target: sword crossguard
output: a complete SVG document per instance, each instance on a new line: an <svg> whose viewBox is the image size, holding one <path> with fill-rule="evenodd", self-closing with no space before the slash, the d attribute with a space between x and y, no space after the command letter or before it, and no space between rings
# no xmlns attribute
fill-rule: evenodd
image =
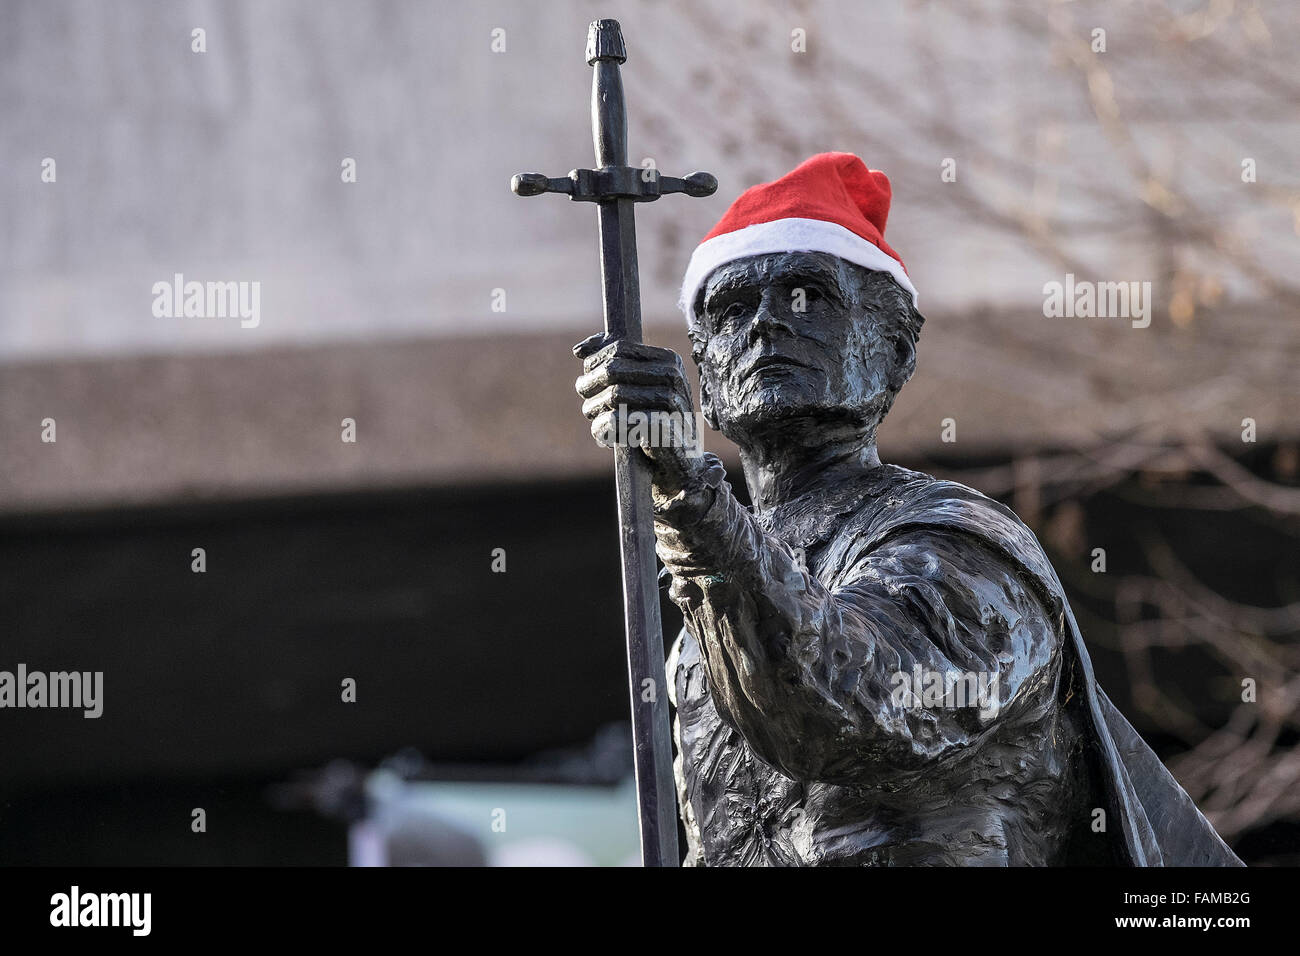
<svg viewBox="0 0 1300 956"><path fill-rule="evenodd" d="M701 198L713 195L718 186L718 181L712 174L701 171L697 171L683 178L671 177L660 177L660 194L679 193L685 193L688 197Z"/></svg>
<svg viewBox="0 0 1300 956"><path fill-rule="evenodd" d="M549 192L572 193L573 184L568 177L550 178L540 173L521 173L511 177L511 191L518 196L527 197L539 195Z"/></svg>
<svg viewBox="0 0 1300 956"><path fill-rule="evenodd" d="M656 169L625 166L608 166L600 169L574 169L565 177L548 177L540 173L523 173L515 175L511 182L512 192L522 197L535 196L550 192L568 194L573 201L598 202L621 199L643 202L653 201L665 194L682 193L694 197L704 197L714 194L718 185L716 178L707 172L695 172L684 178L662 176Z"/></svg>

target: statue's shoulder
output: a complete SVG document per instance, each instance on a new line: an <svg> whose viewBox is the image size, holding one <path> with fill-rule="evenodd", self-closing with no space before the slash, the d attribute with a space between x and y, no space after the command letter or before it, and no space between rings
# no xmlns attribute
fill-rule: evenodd
<svg viewBox="0 0 1300 956"><path fill-rule="evenodd" d="M971 540L973 545L988 549L1028 574L1053 605L1062 595L1061 587L1045 551L1034 534L1009 507L966 485L897 466L887 466L886 483L847 524L839 542L843 555L841 565L849 565L857 557L882 545L899 534L918 529L959 534Z"/></svg>

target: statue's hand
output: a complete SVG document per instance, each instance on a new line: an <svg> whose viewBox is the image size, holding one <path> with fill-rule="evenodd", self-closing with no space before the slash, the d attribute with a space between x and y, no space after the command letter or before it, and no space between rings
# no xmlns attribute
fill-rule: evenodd
<svg viewBox="0 0 1300 956"><path fill-rule="evenodd" d="M619 340L606 344L605 334L597 334L574 346L574 353L584 361L584 372L576 381L576 391L585 400L581 410L590 422L592 435L601 446L632 445L642 448L651 462L655 496L667 499L677 494L705 465L699 455L700 441L692 400L681 357L669 349Z"/></svg>

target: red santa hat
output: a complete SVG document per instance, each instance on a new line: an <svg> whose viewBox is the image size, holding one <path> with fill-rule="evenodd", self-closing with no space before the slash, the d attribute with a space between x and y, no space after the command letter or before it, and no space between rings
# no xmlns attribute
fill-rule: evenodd
<svg viewBox="0 0 1300 956"><path fill-rule="evenodd" d="M753 186L740 195L694 251L684 277L679 304L689 319L700 287L711 272L724 263L755 255L795 251L817 251L831 254L872 270L887 272L917 301L916 291L898 254L883 240L891 199L890 181L883 172L871 170L854 154L831 152L814 155L786 175L774 181Z"/></svg>

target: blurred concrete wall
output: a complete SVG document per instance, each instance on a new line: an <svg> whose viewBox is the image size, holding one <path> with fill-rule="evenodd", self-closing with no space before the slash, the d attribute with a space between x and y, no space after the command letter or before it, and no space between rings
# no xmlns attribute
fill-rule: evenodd
<svg viewBox="0 0 1300 956"><path fill-rule="evenodd" d="M971 188L990 195L1000 171L980 169L1000 153L1018 158L1037 192L1053 191L1066 219L1088 206L1091 183L1125 177L1124 159L1097 129L1077 79L1062 70L1047 29L1017 26L1014 3L986 2L973 22L942 3L809 4L548 3L252 2L158 4L149 0L10 0L0 44L0 161L6 174L0 182L0 358L258 347L269 344L587 327L600 309L592 211L552 197L524 203L506 191L510 175L529 168L557 175L590 162L589 71L582 59L586 22L597 14L622 17L631 53L624 71L631 115L630 153L674 174L707 167L722 179L719 196L703 201L672 199L640 211L645 310L651 323L675 322L675 286L691 248L737 192L819 149L855 150L893 176L898 196L888 232L914 274L927 310L949 311L987 300L1035 303L1050 265L1023 240L1012 242L953 195ZM1295 117L1238 108L1250 93L1250 77L1223 76L1213 102L1187 103L1176 49L1134 49L1136 10L1111 4L1078 21L1110 26L1109 62L1133 79L1141 110L1125 114L1157 164L1174 165L1189 192L1223 202L1245 149L1270 183L1295 162ZM256 330L217 321L154 318L151 286L178 272L189 278L261 281L263 322ZM1092 236L1089 249L1125 277L1152 274L1148 246L1117 230ZM1294 257L1298 245L1282 231L1257 251ZM1198 164L1177 149L1189 136L1223 168ZM1260 69L1285 66L1281 35L1260 54ZM958 162L958 183L941 183L940 164L949 155ZM922 137L914 124L930 115L951 127ZM845 52L879 87L837 67ZM973 129L982 155L962 155L963 135ZM341 162L356 160L357 182L342 182ZM55 159L57 182L42 182L42 160ZM206 53L192 52L195 28L206 30ZM792 51L794 29L806 31L806 52ZM492 311L495 289L505 290L505 312ZM735 76L761 77L737 90Z"/></svg>
<svg viewBox="0 0 1300 956"><path fill-rule="evenodd" d="M600 324L594 212L552 196L520 201L506 187L515 171L559 173L591 162L585 24L597 15L621 18L629 44L630 155L674 174L710 169L723 184L711 200L667 199L638 211L644 311L653 340L681 345L676 284L691 249L738 191L826 148L855 151L890 174L896 191L888 238L906 259L928 318L918 373L883 434L896 448L934 445L942 418L961 415L960 440L976 446L1086 443L1110 429L1202 429L1230 436L1247 415L1271 432L1295 431L1296 299L1275 295L1255 272L1286 272L1298 253L1294 41L1300 38L1295 8L1244 6L1212 30L1152 15L1149 4L1070 4L1068 24L1004 0L975 3L609 3L213 2L10 0L0 41L0 441L11 464L0 480L0 506L335 484L438 480L492 461L506 474L603 468L604 456L586 446L573 397L554 388L569 372L536 356ZM1044 319L1042 284L1081 269L1098 280L1152 279L1159 302L1153 325ZM152 287L179 272L190 280L260 282L260 322L154 316ZM370 448L334 468L339 449L306 449L361 404ZM1186 323L1170 305L1187 274L1220 305ZM1108 28L1105 77L1071 66L1094 23ZM1197 218L1161 206L1157 174L1205 207ZM446 363L474 369L478 392L453 391ZM58 413L60 448L37 444L42 418ZM1243 155L1259 163L1259 188L1249 192L1239 177ZM527 456L501 440L531 421ZM405 342L420 350L423 364L395 363ZM1111 100L1124 122L1117 134L1104 113ZM341 180L344 159L356 160L356 183ZM956 182L940 178L947 158L957 160ZM229 354L252 350L265 357L247 365ZM56 181L42 181L45 159L55 160ZM191 49L201 27L207 52Z"/></svg>

